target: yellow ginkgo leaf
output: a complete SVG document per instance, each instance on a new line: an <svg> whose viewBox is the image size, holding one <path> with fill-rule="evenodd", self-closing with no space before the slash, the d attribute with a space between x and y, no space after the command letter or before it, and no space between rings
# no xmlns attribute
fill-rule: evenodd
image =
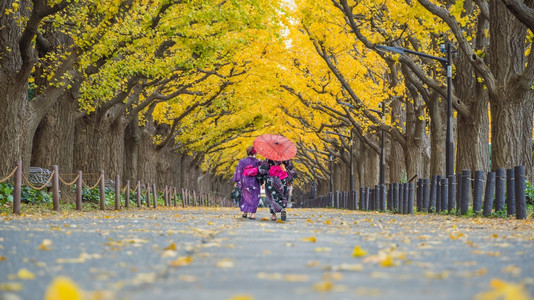
<svg viewBox="0 0 534 300"><path fill-rule="evenodd" d="M175 243L171 243L170 245L164 248L164 250L171 250L176 251L177 248L176 247Z"/></svg>
<svg viewBox="0 0 534 300"><path fill-rule="evenodd" d="M449 273L446 271L439 273L434 272L430 271L426 271L425 273L425 277L431 279L446 279L449 277Z"/></svg>
<svg viewBox="0 0 534 300"><path fill-rule="evenodd" d="M317 238L313 236L313 237L302 238L301 241L306 242L314 242L318 241L315 239Z"/></svg>
<svg viewBox="0 0 534 300"><path fill-rule="evenodd" d="M394 266L394 261L392 256L391 255L387 255L384 260L381 261L380 266L385 267L390 267Z"/></svg>
<svg viewBox="0 0 534 300"><path fill-rule="evenodd" d="M319 282L313 285L313 288L315 291L324 292L332 290L333 286L332 282L326 281L322 281L324 282Z"/></svg>
<svg viewBox="0 0 534 300"><path fill-rule="evenodd" d="M287 274L283 277L285 281L290 282L307 282L309 279L308 275L304 274Z"/></svg>
<svg viewBox="0 0 534 300"><path fill-rule="evenodd" d="M355 246L353 250L352 256L355 257L361 257L367 255L367 251L363 250L362 250L360 246Z"/></svg>
<svg viewBox="0 0 534 300"><path fill-rule="evenodd" d="M52 241L48 239L44 239L40 245L38 247L39 250L51 250L52 242Z"/></svg>
<svg viewBox="0 0 534 300"><path fill-rule="evenodd" d="M526 290L524 285L511 283L498 279L493 279L490 283L491 290L477 294L474 299L477 300L490 300L503 299L526 300L532 300L532 299Z"/></svg>
<svg viewBox="0 0 534 300"><path fill-rule="evenodd" d="M6 291L13 292L20 291L23 289L23 285L21 283L15 282L10 282L6 283L0 283L0 291Z"/></svg>
<svg viewBox="0 0 534 300"><path fill-rule="evenodd" d="M316 252L328 252L332 250L331 248L327 247L318 247L313 250Z"/></svg>
<svg viewBox="0 0 534 300"><path fill-rule="evenodd" d="M464 234L460 232L455 233L457 234L452 233L449 235L450 239L455 240L460 238L464 236Z"/></svg>
<svg viewBox="0 0 534 300"><path fill-rule="evenodd" d="M175 267L185 266L191 263L193 259L189 256L184 256L186 257L180 257L173 261L171 263L172 266Z"/></svg>
<svg viewBox="0 0 534 300"><path fill-rule="evenodd" d="M82 292L78 286L68 277L56 277L48 287L45 293L44 300L73 300L82 299Z"/></svg>
<svg viewBox="0 0 534 300"><path fill-rule="evenodd" d="M35 274L34 274L28 270L24 268L18 271L17 276L20 279L33 279L35 278Z"/></svg>

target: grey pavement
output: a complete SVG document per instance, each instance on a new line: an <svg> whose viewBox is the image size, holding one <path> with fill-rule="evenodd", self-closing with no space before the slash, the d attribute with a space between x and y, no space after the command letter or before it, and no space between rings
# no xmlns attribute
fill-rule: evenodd
<svg viewBox="0 0 534 300"><path fill-rule="evenodd" d="M285 223L267 221L268 210L260 207L256 220L243 219L236 208L161 208L136 210L28 215L0 217L0 299L41 299L54 278L66 276L76 283L88 299L385 299L474 299L477 294L496 291L489 286L493 279L501 280L508 288L517 285L527 294L534 295L534 223L529 220L471 218L435 215L402 215L329 209L290 209ZM361 256L354 255L356 245L362 249Z"/></svg>

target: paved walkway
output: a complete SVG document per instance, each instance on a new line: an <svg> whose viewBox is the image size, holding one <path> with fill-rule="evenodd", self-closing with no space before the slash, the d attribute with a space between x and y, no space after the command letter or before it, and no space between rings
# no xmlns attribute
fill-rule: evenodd
<svg viewBox="0 0 534 300"><path fill-rule="evenodd" d="M20 217L0 216L0 299L41 299L54 278L65 276L74 281L89 299L357 299L471 299L482 292L502 292L534 294L534 222L528 221L420 215L407 216L326 209L291 209L286 223L268 222L269 212L261 208L255 221L241 218L236 208L212 208L162 209L140 210L37 215Z"/></svg>

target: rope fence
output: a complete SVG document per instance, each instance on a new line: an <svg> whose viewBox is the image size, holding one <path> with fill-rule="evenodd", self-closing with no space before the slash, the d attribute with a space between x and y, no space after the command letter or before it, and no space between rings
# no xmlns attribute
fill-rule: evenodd
<svg viewBox="0 0 534 300"><path fill-rule="evenodd" d="M3 179L0 180L0 183L3 183L7 181L14 175L18 168L18 166L16 166L13 170L8 176Z"/></svg>
<svg viewBox="0 0 534 300"><path fill-rule="evenodd" d="M225 206L230 207L234 205L230 200L214 193L199 193L186 189L181 189L182 193L177 193L176 187L164 186L161 193L157 193L158 189L155 183L141 184L141 181L137 181L135 187L131 188L130 181L126 181L126 183L121 190L121 178L117 175L114 181L106 181L104 171L100 171L100 173L83 173L79 170L77 174L61 174L64 176L75 176L73 180L69 182L60 176L58 165L52 165L52 171L39 168L30 168L30 175L28 179L22 171L22 161L18 161L16 166L8 176L0 180L1 184L13 178L13 214L20 214L20 210L22 187L23 184L34 190L39 191L49 187L52 191L53 210L60 212L60 184L70 187L76 184L76 198L75 200L76 210L82 210L83 192L83 188L90 190L99 189L100 210L106 210L106 184L113 185L115 194L114 209L119 211L124 198L124 208L129 208L130 204L130 192L135 193L137 197L135 204L139 209L142 205L142 200L146 200L146 207L151 209L151 204L154 209L158 208L158 200L163 202L163 206L168 207L172 206L177 207L179 198L182 207L195 206ZM98 178L93 186L87 185L85 177L96 177L98 174ZM35 181L43 184L39 188L34 185Z"/></svg>
<svg viewBox="0 0 534 300"><path fill-rule="evenodd" d="M23 172L22 173L22 178L23 178L25 183L31 188L35 190L43 190L44 188L48 186L48 185L51 181L53 177L54 173L54 171L53 170L50 176L44 184L40 187L36 187L31 184L30 180L27 179Z"/></svg>

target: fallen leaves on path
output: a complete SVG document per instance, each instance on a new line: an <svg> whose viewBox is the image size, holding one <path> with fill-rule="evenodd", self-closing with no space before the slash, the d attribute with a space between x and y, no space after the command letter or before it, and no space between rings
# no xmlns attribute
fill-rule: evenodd
<svg viewBox="0 0 534 300"><path fill-rule="evenodd" d="M52 282L47 288L45 293L44 300L83 300L83 295L81 289L71 279L67 277L56 277Z"/></svg>
<svg viewBox="0 0 534 300"><path fill-rule="evenodd" d="M493 279L490 283L491 290L480 293L475 296L475 300L495 300L499 299L510 300L532 300L525 288L524 285L507 282L500 279Z"/></svg>

